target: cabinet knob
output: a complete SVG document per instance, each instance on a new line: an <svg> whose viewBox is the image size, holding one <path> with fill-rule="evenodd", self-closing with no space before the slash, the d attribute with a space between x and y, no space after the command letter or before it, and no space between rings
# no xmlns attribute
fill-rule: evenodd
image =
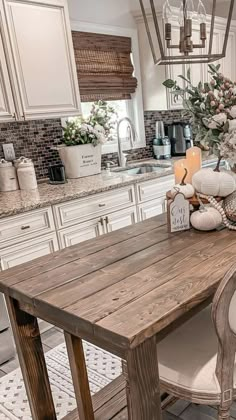
<svg viewBox="0 0 236 420"><path fill-rule="evenodd" d="M30 228L30 225L24 225L26 226L22 226L21 229L22 230L26 230Z"/></svg>

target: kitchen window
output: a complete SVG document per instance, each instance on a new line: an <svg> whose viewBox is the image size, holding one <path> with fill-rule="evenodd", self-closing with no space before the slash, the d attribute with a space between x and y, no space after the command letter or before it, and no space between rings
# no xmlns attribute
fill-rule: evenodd
<svg viewBox="0 0 236 420"><path fill-rule="evenodd" d="M110 28L97 25L92 27L92 31L90 24L78 22L72 22L72 35L75 54L76 65L82 104L82 113L86 117L89 113L94 101L103 100L116 109L119 119L127 116L132 120L136 129L137 137L135 148L145 147L144 120L142 96L141 77L137 31L124 28ZM120 127L120 134L122 138L122 146L124 150L130 149L129 133L126 122L123 122ZM117 151L117 133L115 128L112 137L103 147L103 153L108 153Z"/></svg>

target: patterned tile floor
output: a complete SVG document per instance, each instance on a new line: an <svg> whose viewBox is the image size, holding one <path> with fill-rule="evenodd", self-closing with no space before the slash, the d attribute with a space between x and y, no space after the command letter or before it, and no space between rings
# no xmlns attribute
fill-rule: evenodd
<svg viewBox="0 0 236 420"><path fill-rule="evenodd" d="M215 408L207 406L201 406L182 401L179 400L165 412L163 420L217 420L217 411ZM62 332L58 329L50 325L45 322L41 322L40 327L41 332L42 336L42 340L45 352L46 352L64 342L64 336ZM18 357L0 366L0 378L2 378L9 373L15 370L19 366ZM232 405L231 416L231 420L236 420L236 402Z"/></svg>

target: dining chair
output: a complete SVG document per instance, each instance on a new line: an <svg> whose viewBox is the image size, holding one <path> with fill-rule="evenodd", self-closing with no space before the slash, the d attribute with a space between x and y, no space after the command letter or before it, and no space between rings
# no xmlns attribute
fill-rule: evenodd
<svg viewBox="0 0 236 420"><path fill-rule="evenodd" d="M222 280L214 297L212 304L170 334L158 344L159 371L162 390L175 397L199 404L218 406L218 420L230 420L230 409L233 401L236 397L236 366L235 362L236 346L236 265L234 265Z"/></svg>

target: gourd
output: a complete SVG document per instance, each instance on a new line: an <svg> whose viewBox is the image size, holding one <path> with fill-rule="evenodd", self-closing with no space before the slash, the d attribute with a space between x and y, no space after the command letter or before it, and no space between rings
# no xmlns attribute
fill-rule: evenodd
<svg viewBox="0 0 236 420"><path fill-rule="evenodd" d="M193 186L197 192L207 195L214 196L226 197L235 191L236 187L236 182L234 178L230 173L224 172L219 172L209 168L204 168L206 169L202 169L193 175L192 182Z"/></svg>
<svg viewBox="0 0 236 420"><path fill-rule="evenodd" d="M222 217L219 211L214 208L210 207L204 207L199 210L195 212L191 215L190 221L192 226L196 229L202 231L209 231L214 230L219 227L222 223Z"/></svg>
<svg viewBox="0 0 236 420"><path fill-rule="evenodd" d="M173 198L176 194L178 192L182 193L185 197L186 198L190 198L194 196L195 191L192 185L190 184L186 184L185 181L188 174L188 172L186 168L185 169L185 174L180 184L176 184L171 191L171 194Z"/></svg>

